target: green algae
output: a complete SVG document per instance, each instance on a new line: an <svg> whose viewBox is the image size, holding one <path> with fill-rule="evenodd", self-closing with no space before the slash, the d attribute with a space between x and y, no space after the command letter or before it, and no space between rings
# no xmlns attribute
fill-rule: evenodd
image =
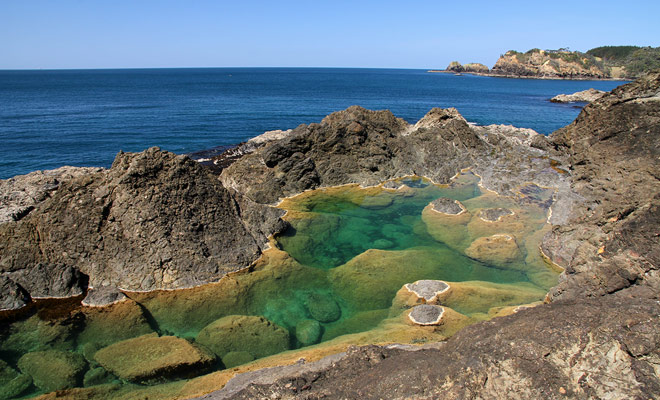
<svg viewBox="0 0 660 400"><path fill-rule="evenodd" d="M129 300L106 308L70 307L54 312L48 307L31 311L0 329L0 360L17 369L17 362L24 354L53 349L81 354L88 361L89 369L83 385L88 394L103 393L110 398L145 389L124 382L119 384L114 375L95 362L95 352L119 342L149 333L182 338L202 347L218 347L216 369L232 368L287 349L319 348L342 338L361 343L394 339L422 342L446 337L467 324L511 311L511 307L538 302L557 280L557 272L547 266L538 251L538 243L548 228L546 222L549 193L540 187L522 186L519 199L504 198L481 190L474 175L464 174L448 186L440 186L420 178L409 178L397 181L398 189L363 188L353 185L307 192L283 202L291 228L273 241L274 246L250 269L228 275L218 282L190 289L141 293L126 292ZM405 314L420 301L402 286L422 279L436 279L448 282L452 289L440 301L447 311L445 325L439 328L411 326ZM265 333L259 326L245 330L252 338L239 334L213 338L209 333L218 321L247 321L249 316L263 318L261 325L282 330L277 340L258 340ZM510 235L520 256L497 259L498 251L484 250L478 241L499 234ZM461 201L467 211L458 217L435 212L428 204L441 196ZM480 210L488 208L507 208L514 212L493 223L479 218ZM148 394L161 398L182 389L183 383L172 382L154 387ZM33 385L31 395L40 394Z"/></svg>

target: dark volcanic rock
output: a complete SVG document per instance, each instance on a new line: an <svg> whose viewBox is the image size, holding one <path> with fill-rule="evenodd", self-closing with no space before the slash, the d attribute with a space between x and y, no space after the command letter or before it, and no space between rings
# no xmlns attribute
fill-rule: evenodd
<svg viewBox="0 0 660 400"><path fill-rule="evenodd" d="M13 310L22 308L30 302L30 298L27 292L12 280L5 276L0 276L0 310Z"/></svg>
<svg viewBox="0 0 660 400"><path fill-rule="evenodd" d="M83 271L93 286L112 286L135 290L148 290L160 288L180 288L216 280L227 273L247 266L256 259L267 242L267 235L283 229L284 223L278 218L283 212L247 200L228 190L208 171L190 159L153 148L140 154L119 153L111 169L85 175L63 182L55 192L26 217L17 222L0 224L0 270L30 291L51 296L69 296L73 287L80 288L75 270ZM21 276L34 276L34 271L55 279L50 288L39 281L31 284Z"/></svg>
<svg viewBox="0 0 660 400"><path fill-rule="evenodd" d="M233 188L256 202L266 204L275 203L280 198L296 194L308 189L351 183L366 185L375 185L392 178L413 175L424 175L439 183L446 183L461 169L469 166L472 156L486 151L486 145L474 132L456 110L433 109L413 127L387 111L370 111L354 105L346 110L334 113L323 119L320 124L302 125L290 132L279 140L271 141L224 169L220 177L225 186Z"/></svg>

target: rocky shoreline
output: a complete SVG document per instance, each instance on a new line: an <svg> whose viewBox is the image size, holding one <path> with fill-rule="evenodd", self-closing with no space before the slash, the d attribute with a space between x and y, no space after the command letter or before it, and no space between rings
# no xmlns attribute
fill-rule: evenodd
<svg viewBox="0 0 660 400"><path fill-rule="evenodd" d="M291 368L267 384L246 386L231 393L233 397L326 398L363 397L417 398L454 397L532 398L591 397L652 397L660 392L660 335L655 327L659 324L660 260L657 228L660 224L659 142L660 126L660 71L618 88L587 106L574 123L546 137L529 130L500 126L472 127L453 109L434 109L413 126L385 111L369 111L356 106L330 115L318 124L302 125L290 131L277 131L213 159L215 172L185 157L153 149L137 154L119 154L110 169L65 171L54 178L52 173L32 174L3 181L2 210L7 217L0 225L0 309L20 309L36 298L78 296L91 287L105 289L109 295L89 299L95 306L116 302L119 290L179 289L217 281L230 272L251 267L267 247L269 237L286 229L282 210L271 207L282 199L308 190L354 183L367 186L410 175L427 177L438 183L449 183L459 172L469 169L481 177L481 185L500 194L550 207L553 230L540 243L544 254L565 270L558 285L547 295L548 304L468 327L438 348L411 352L396 348L360 347L315 368ZM543 197L546 188L554 189L551 198ZM209 398L223 398L221 392Z"/></svg>

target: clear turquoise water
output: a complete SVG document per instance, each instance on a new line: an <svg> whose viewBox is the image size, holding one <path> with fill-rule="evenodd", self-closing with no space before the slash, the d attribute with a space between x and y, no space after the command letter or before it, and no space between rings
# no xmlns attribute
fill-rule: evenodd
<svg viewBox="0 0 660 400"><path fill-rule="evenodd" d="M455 107L470 121L480 124L511 124L534 129L546 134L571 122L580 112L575 106L550 103L548 99L559 93L570 93L592 87L608 91L621 83L604 81L563 81L495 78L431 73L421 70L306 68L213 68L207 69L75 70L47 71L0 71L0 174L0 179L40 169L51 169L64 165L108 167L119 150L138 152L154 145L178 153L187 153L222 146L233 145L269 130L294 128L300 124L318 122L329 113L357 105L372 109L387 109L410 122L415 122L434 107Z"/></svg>

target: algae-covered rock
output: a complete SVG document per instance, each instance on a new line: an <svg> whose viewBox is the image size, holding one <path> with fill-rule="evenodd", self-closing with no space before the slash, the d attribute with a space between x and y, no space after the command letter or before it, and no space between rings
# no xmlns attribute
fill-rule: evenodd
<svg viewBox="0 0 660 400"><path fill-rule="evenodd" d="M230 368L250 362L254 360L254 356L250 353L246 351L232 351L222 356L222 362L225 368Z"/></svg>
<svg viewBox="0 0 660 400"><path fill-rule="evenodd" d="M213 351L217 356L222 358L228 353L234 351L247 351L256 358L260 358L287 350L289 345L289 333L284 329L263 317L255 316L230 315L219 319L202 329L196 338L196 342Z"/></svg>
<svg viewBox="0 0 660 400"><path fill-rule="evenodd" d="M139 304L132 300L127 299L106 307L92 307L84 308L83 312L85 316L85 327L78 337L78 342L83 343L88 343L93 342L98 344L102 347L127 339L144 335L153 332Z"/></svg>
<svg viewBox="0 0 660 400"><path fill-rule="evenodd" d="M495 222L506 216L515 214L514 212L508 209L499 207L497 208L490 208L481 210L478 215L482 220L490 222Z"/></svg>
<svg viewBox="0 0 660 400"><path fill-rule="evenodd" d="M95 357L98 363L121 379L142 383L150 383L164 380L195 376L205 372L214 361L214 357L186 340L172 336L159 337L154 334L130 339L113 344L96 352Z"/></svg>
<svg viewBox="0 0 660 400"><path fill-rule="evenodd" d="M55 350L42 351L27 353L19 359L18 364L19 369L32 377L34 385L46 392L76 387L81 383L84 374L87 368L87 364L83 356L79 354Z"/></svg>
<svg viewBox="0 0 660 400"><path fill-rule="evenodd" d="M25 374L18 374L17 376L4 384L0 386L0 400L10 399L18 397L29 389L32 385L33 380L29 375Z"/></svg>
<svg viewBox="0 0 660 400"><path fill-rule="evenodd" d="M21 353L54 349L66 351L74 349L75 335L81 328L83 323L83 319L81 313L75 313L62 318L48 319L41 319L37 313L24 320L12 323L5 332L6 336L0 341L0 350Z"/></svg>
<svg viewBox="0 0 660 400"><path fill-rule="evenodd" d="M321 326L319 322L315 320L311 320L307 319L309 320L304 320L298 323L295 328L295 333L296 337L303 345L307 345L315 343L320 339L322 331Z"/></svg>
<svg viewBox="0 0 660 400"><path fill-rule="evenodd" d="M335 300L328 295L317 293L309 294L306 299L305 304L312 318L320 322L332 322L338 320L341 316L341 309Z"/></svg>
<svg viewBox="0 0 660 400"><path fill-rule="evenodd" d="M522 260L522 255L514 237L504 234L497 234L487 237L482 237L474 240L470 246L465 250L465 254L474 259L490 264L501 267L510 267L512 263Z"/></svg>
<svg viewBox="0 0 660 400"><path fill-rule="evenodd" d="M86 387L99 385L109 383L114 379L112 375L108 373L108 371L101 367L97 367L89 370L85 373L83 380L83 385Z"/></svg>

